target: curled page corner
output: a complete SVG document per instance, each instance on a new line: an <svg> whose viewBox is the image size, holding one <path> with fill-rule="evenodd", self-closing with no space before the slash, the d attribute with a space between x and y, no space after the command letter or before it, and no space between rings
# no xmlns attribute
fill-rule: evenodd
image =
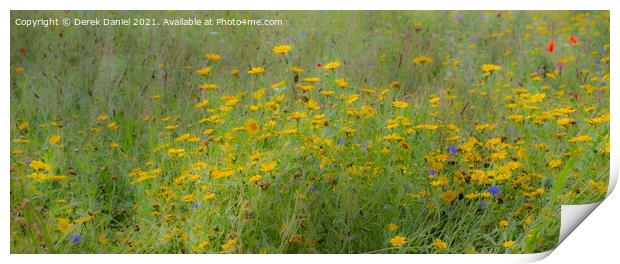
<svg viewBox="0 0 620 264"><path fill-rule="evenodd" d="M561 222L559 238L557 245L553 249L539 253L527 254L522 255L514 260L519 261L522 263L531 263L539 261L547 257L570 235L601 203L601 202L579 205L561 205Z"/></svg>
<svg viewBox="0 0 620 264"><path fill-rule="evenodd" d="M607 197L612 193L615 188L616 185L618 180L618 168L616 164L618 164L619 163L617 159L612 156L610 160L610 175L608 185L608 190L606 196Z"/></svg>
<svg viewBox="0 0 620 264"><path fill-rule="evenodd" d="M579 225L600 205L602 201L600 202L587 204L577 205L561 205L561 224L558 245L562 243Z"/></svg>
<svg viewBox="0 0 620 264"><path fill-rule="evenodd" d="M612 162L611 167L607 193L605 199L595 203L576 205L561 205L561 223L558 243L554 249L545 252L534 254L532 261L537 261L546 257L552 253L555 248L557 248L579 225L612 193L618 180L618 174L616 166ZM546 253L547 254L539 258L538 254Z"/></svg>
<svg viewBox="0 0 620 264"><path fill-rule="evenodd" d="M559 238L557 244L553 249L543 252L531 254L524 254L522 259L521 257L514 259L522 262L531 263L539 261L549 256L572 232L614 191L618 178L618 172L616 167L613 162L610 167L610 174L607 195L606 193L605 199L595 203L576 205L561 205L561 222Z"/></svg>
<svg viewBox="0 0 620 264"><path fill-rule="evenodd" d="M523 256L516 259L519 261L521 262L519 263L533 263L541 260L549 256L553 251L553 250L554 249L546 251L537 253L527 254L520 255Z"/></svg>

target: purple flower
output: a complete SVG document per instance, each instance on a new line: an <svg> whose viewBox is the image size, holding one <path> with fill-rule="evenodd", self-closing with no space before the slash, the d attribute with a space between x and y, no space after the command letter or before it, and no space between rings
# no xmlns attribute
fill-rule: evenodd
<svg viewBox="0 0 620 264"><path fill-rule="evenodd" d="M426 172L430 175L435 175L436 174L436 170L432 169L431 169Z"/></svg>
<svg viewBox="0 0 620 264"><path fill-rule="evenodd" d="M499 193L500 192L500 188L496 186L491 186L493 187L490 187L487 191L492 194L495 195Z"/></svg>
<svg viewBox="0 0 620 264"><path fill-rule="evenodd" d="M463 17L462 14L459 13L455 15L454 18L456 21L457 19L457 23L458 21L459 23L462 18Z"/></svg>
<svg viewBox="0 0 620 264"><path fill-rule="evenodd" d="M363 150L367 150L368 145L368 141L365 141L361 146L361 147Z"/></svg>
<svg viewBox="0 0 620 264"><path fill-rule="evenodd" d="M449 146L448 148L450 153L453 154L455 154L457 151L457 147L455 146Z"/></svg>
<svg viewBox="0 0 620 264"><path fill-rule="evenodd" d="M486 209L487 205L487 202L483 200L484 201L481 201L478 207L478 210L482 210Z"/></svg>
<svg viewBox="0 0 620 264"><path fill-rule="evenodd" d="M70 241L74 244L76 244L80 242L80 240L81 240L79 235L71 235L69 238Z"/></svg>
<svg viewBox="0 0 620 264"><path fill-rule="evenodd" d="M337 143L339 144L337 145L343 145L347 142L346 141L345 139L339 139Z"/></svg>
<svg viewBox="0 0 620 264"><path fill-rule="evenodd" d="M556 65L559 70L562 70L564 68L565 64L565 63L561 61L556 64L558 65Z"/></svg>
<svg viewBox="0 0 620 264"><path fill-rule="evenodd" d="M470 41L471 42L477 43L479 38L478 35L475 35L471 36L468 38Z"/></svg>
<svg viewBox="0 0 620 264"><path fill-rule="evenodd" d="M507 131L508 129L508 133L511 135L514 135L515 131L514 127L512 126L508 126Z"/></svg>
<svg viewBox="0 0 620 264"><path fill-rule="evenodd" d="M198 208L200 205L199 203L192 203L191 208L194 209Z"/></svg>

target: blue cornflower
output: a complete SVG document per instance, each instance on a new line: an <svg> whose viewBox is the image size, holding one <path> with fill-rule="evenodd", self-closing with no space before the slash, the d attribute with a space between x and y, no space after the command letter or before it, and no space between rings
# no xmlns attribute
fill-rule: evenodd
<svg viewBox="0 0 620 264"><path fill-rule="evenodd" d="M436 170L432 169L431 169L426 172L430 175L435 175L436 174Z"/></svg>
<svg viewBox="0 0 620 264"><path fill-rule="evenodd" d="M449 151L449 153L454 154L457 152L457 148L456 146L452 146L452 145L448 147Z"/></svg>
<svg viewBox="0 0 620 264"><path fill-rule="evenodd" d="M344 139L340 139L337 141L338 145L344 145L346 142L346 140Z"/></svg>
<svg viewBox="0 0 620 264"><path fill-rule="evenodd" d="M497 186L493 186L491 187L487 190L487 191L492 194L495 195L499 193L500 192L500 188Z"/></svg>
<svg viewBox="0 0 620 264"><path fill-rule="evenodd" d="M80 240L81 240L79 235L71 235L69 238L70 241L74 244L76 244L80 242Z"/></svg>
<svg viewBox="0 0 620 264"><path fill-rule="evenodd" d="M367 150L368 145L368 141L365 141L361 146L361 147L363 150Z"/></svg>

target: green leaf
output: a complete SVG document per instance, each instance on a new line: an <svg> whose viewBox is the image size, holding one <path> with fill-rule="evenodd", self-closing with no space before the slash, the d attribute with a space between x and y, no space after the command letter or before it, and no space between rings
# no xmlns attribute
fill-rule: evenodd
<svg viewBox="0 0 620 264"><path fill-rule="evenodd" d="M573 156L566 163L566 164L563 169L555 178L555 182L553 186L552 200L556 200L557 199L559 201L561 193L566 183L568 176L569 172L573 169L576 158L577 157Z"/></svg>

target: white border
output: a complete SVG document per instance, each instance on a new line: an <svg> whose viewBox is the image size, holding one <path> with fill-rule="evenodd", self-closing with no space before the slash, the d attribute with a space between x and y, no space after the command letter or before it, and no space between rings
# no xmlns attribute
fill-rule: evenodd
<svg viewBox="0 0 620 264"><path fill-rule="evenodd" d="M169 2L113 0L101 1L86 1L55 0L51 1L13 1L9 3L3 3L2 22L1 26L6 47L0 54L0 58L5 62L2 67L3 73L0 77L5 85L9 83L10 61L9 51L10 41L10 10L92 10L96 9L109 10L167 10L171 9L182 10L508 10L512 9L523 10L611 10L611 42L619 43L618 34L614 34L617 13L620 11L616 0L522 0L518 1L508 0L453 0L413 1L406 3L401 0L386 0L367 2L339 2L331 0L296 1L293 3L281 0L257 1L230 0L224 1L205 1L175 0L173 6ZM9 130L10 96L8 85L2 92L0 107L2 113L0 121L5 127L0 138L0 146L3 150L0 156L0 167L4 173L4 182L0 184L0 228L1 237L0 242L0 256L12 262L79 263L108 263L122 259L123 261L160 263L205 261L246 262L306 263L314 263L318 261L343 262L359 261L364 262L396 262L416 260L421 262L458 263L517 263L545 258L550 252L530 255L303 255L270 255L266 256L248 255L96 255L14 255L4 256L9 254L10 207L9 192L10 134ZM610 192L617 182L619 161L617 154L620 150L618 128L619 106L613 102L620 102L617 91L618 87L612 83L611 94L611 150ZM610 72L620 72L615 61L619 59L617 53L613 52L616 46L612 45ZM600 243L616 244L617 232L615 237L601 238ZM606 210L617 210L620 201L615 198L615 207L606 206ZM600 231L609 228L617 231L617 227L596 226ZM562 251L569 254L579 254L577 243L576 251ZM603 252L589 252L600 257ZM618 220L618 212L611 215ZM570 255L565 260L571 260Z"/></svg>

